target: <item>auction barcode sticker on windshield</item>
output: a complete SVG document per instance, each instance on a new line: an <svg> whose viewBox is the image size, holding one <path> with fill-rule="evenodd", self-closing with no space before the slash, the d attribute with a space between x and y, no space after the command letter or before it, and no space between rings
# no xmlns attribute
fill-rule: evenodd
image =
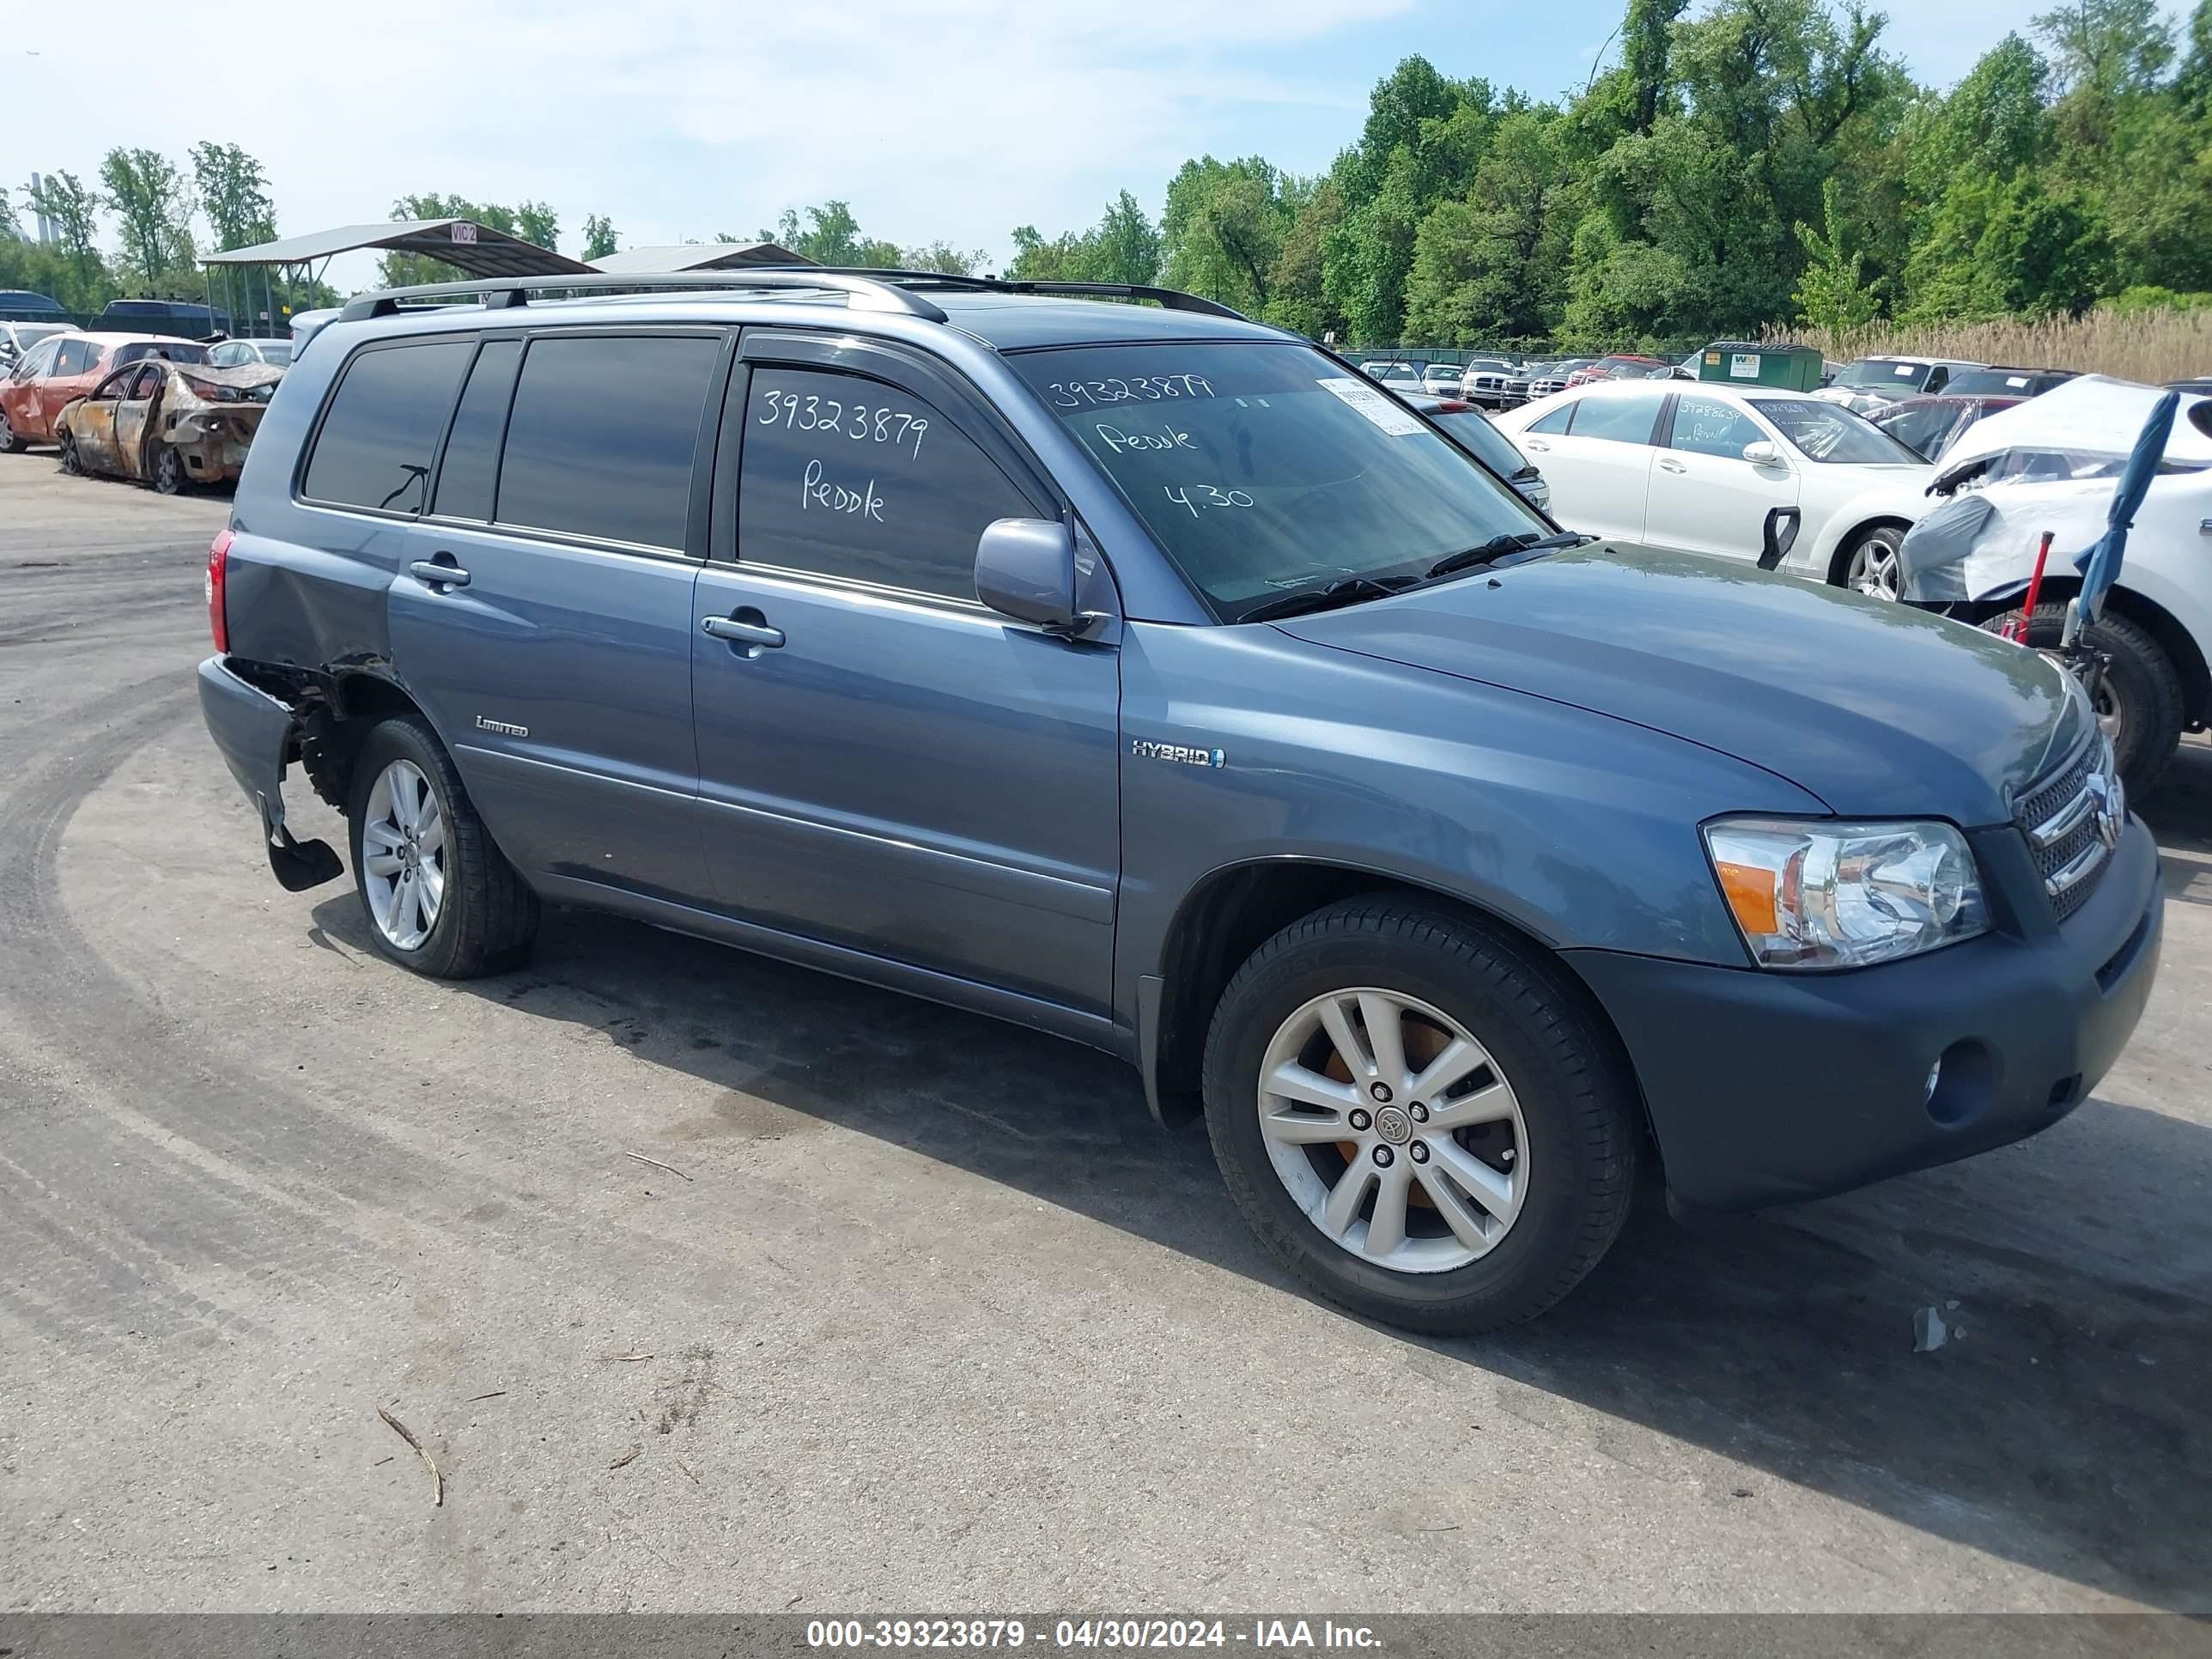
<svg viewBox="0 0 2212 1659"><path fill-rule="evenodd" d="M1397 436L1416 434L1425 430L1421 421L1374 387L1348 377L1322 377L1316 383L1356 410L1385 432Z"/></svg>

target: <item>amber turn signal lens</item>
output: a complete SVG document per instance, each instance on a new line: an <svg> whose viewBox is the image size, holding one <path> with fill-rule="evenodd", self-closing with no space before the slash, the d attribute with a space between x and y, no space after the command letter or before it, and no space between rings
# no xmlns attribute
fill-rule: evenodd
<svg viewBox="0 0 2212 1659"><path fill-rule="evenodd" d="M1716 862L1723 892L1740 927L1748 936L1758 938L1771 937L1780 932L1777 893L1777 876L1772 871L1752 866L1724 861Z"/></svg>

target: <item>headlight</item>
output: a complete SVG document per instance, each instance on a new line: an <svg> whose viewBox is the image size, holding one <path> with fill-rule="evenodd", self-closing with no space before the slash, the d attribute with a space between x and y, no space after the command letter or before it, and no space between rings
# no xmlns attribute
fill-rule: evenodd
<svg viewBox="0 0 2212 1659"><path fill-rule="evenodd" d="M1838 823L1741 818L1715 821L1704 830L1708 849L1723 896L1755 960L1763 967L1805 970L1857 967L1919 953L1977 935L1988 928L1986 908L1972 856L1959 830L1941 823Z"/></svg>

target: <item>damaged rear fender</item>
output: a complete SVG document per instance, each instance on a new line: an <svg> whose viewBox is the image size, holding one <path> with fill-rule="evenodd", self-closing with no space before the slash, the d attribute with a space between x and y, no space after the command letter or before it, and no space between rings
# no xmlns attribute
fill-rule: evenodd
<svg viewBox="0 0 2212 1659"><path fill-rule="evenodd" d="M295 840L286 824L282 786L285 767L297 749L298 718L290 706L240 678L221 657L210 657L199 665L198 681L203 713L210 732L235 780L257 812L272 873L287 890L300 891L332 879L343 872L342 862L326 842Z"/></svg>

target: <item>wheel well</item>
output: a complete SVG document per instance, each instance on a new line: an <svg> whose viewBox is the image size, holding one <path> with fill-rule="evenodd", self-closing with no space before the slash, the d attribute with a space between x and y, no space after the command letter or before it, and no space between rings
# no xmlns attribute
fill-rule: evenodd
<svg viewBox="0 0 2212 1659"><path fill-rule="evenodd" d="M1450 909L1554 969L1569 989L1580 995L1601 1034L1626 1052L1609 1016L1566 961L1535 936L1498 915L1451 894L1370 872L1316 862L1282 860L1242 866L1213 873L1187 896L1171 925L1161 960L1164 987L1159 1020L1156 1076L1161 1114L1173 1122L1195 1115L1200 1107L1203 1053L1214 1009L1236 972L1263 942L1292 921L1354 896L1395 895Z"/></svg>
<svg viewBox="0 0 2212 1659"><path fill-rule="evenodd" d="M1843 586L1847 579L1850 556L1859 541L1871 530L1887 526L1906 531L1911 528L1910 521L1890 515L1877 515L1855 526L1838 542L1826 577L1830 585Z"/></svg>
<svg viewBox="0 0 2212 1659"><path fill-rule="evenodd" d="M357 673L319 678L301 705L300 762L319 798L342 812L348 808L354 763L367 733L382 719L403 714L423 720L422 711L398 684L371 673Z"/></svg>

